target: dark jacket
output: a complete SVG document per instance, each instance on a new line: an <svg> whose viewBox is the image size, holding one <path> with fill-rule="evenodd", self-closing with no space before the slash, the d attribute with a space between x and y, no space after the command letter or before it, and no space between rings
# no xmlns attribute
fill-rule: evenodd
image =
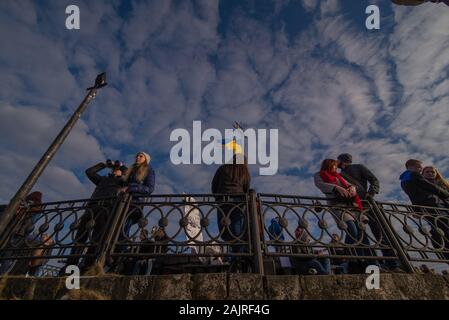
<svg viewBox="0 0 449 320"><path fill-rule="evenodd" d="M155 186L155 173L150 164L148 168L148 173L144 179L140 182L138 182L136 178L136 174L132 174L129 178L127 184L130 193L134 196L146 196L151 195L154 190Z"/></svg>
<svg viewBox="0 0 449 320"><path fill-rule="evenodd" d="M248 193L250 186L250 180L240 183L233 181L227 172L225 172L225 165L221 165L217 170L214 176L212 183L212 193L217 194L215 193L224 194L237 194Z"/></svg>
<svg viewBox="0 0 449 320"><path fill-rule="evenodd" d="M380 188L379 181L375 176L368 168L361 164L352 164L341 170L341 175L349 182L357 187L357 192L360 198L364 199L367 193L375 194L379 193ZM369 184L369 190L368 187L368 182Z"/></svg>
<svg viewBox="0 0 449 320"><path fill-rule="evenodd" d="M96 186L91 198L96 198L109 197L116 196L119 190L123 186L122 177L116 177L112 174L108 174L107 176L102 176L97 173L107 167L104 163L99 163L94 166L90 168L88 168L85 172L87 176Z"/></svg>
<svg viewBox="0 0 449 320"><path fill-rule="evenodd" d="M401 174L400 178L401 182L401 186L404 192L409 196L410 200L413 205L430 206L437 206L438 202L438 198L441 199L449 199L449 193L436 185L427 181L420 173L414 172L408 170Z"/></svg>
<svg viewBox="0 0 449 320"><path fill-rule="evenodd" d="M284 235L282 231L283 230L277 219L273 218L272 220L271 218L271 223L269 227L269 236L270 240L283 241L285 241L285 239Z"/></svg>

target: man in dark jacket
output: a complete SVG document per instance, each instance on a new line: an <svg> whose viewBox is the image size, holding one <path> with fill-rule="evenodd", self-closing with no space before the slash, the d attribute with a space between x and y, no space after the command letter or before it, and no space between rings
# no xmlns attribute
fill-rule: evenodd
<svg viewBox="0 0 449 320"><path fill-rule="evenodd" d="M438 198L444 200L449 199L449 193L438 186L426 180L421 174L423 166L421 162L415 159L411 159L406 162L406 170L400 177L402 189L409 197L413 205L426 206L438 207L439 205L437 200Z"/></svg>
<svg viewBox="0 0 449 320"><path fill-rule="evenodd" d="M380 188L378 179L367 167L362 164L352 164L352 154L344 153L338 156L339 166L341 170L341 175L350 183L356 186L358 196L362 199L373 199L375 195L379 193ZM381 226L375 214L371 209L366 214L369 218L368 223L372 233L378 242L380 244L387 245L387 241L386 235L382 230ZM391 270L399 271L399 260L387 260L385 263L385 267ZM386 249L382 251L383 256L389 257L394 256L394 252ZM371 253L375 256L375 251Z"/></svg>
<svg viewBox="0 0 449 320"><path fill-rule="evenodd" d="M421 173L423 168L421 160L409 159L405 165L407 170L400 176L402 190L408 195L413 205L421 206L440 207L444 207L438 199L445 200L449 200L449 193L438 186L426 180ZM443 215L448 215L446 211L435 209L436 210L415 207L414 210L426 214L424 219L431 225L431 237L432 243L435 248L441 248L444 242L444 247L449 251L449 241L443 241L442 236L438 231L439 228L444 232L446 239L449 239L449 228L441 219L435 220L435 217ZM449 259L449 254L443 254L444 258Z"/></svg>
<svg viewBox="0 0 449 320"><path fill-rule="evenodd" d="M360 198L364 199L368 197L373 197L380 192L379 181L376 177L367 167L362 164L352 164L352 155L345 153L338 156L339 166L341 170L340 174L352 184L354 184L357 188L357 192Z"/></svg>
<svg viewBox="0 0 449 320"><path fill-rule="evenodd" d="M114 163L108 161L105 163L99 163L87 169L85 172L90 181L96 185L96 187L92 195L91 194L91 199L116 196L123 184L121 176L125 172L127 168L117 161ZM110 168L112 170L108 175L104 176L99 175L98 172L106 168Z"/></svg>
<svg viewBox="0 0 449 320"><path fill-rule="evenodd" d="M90 181L97 186L91 196L91 200L88 204L85 212L81 218L77 221L78 227L74 239L75 245L81 245L81 247L74 247L71 251L71 255L79 255L83 253L84 249L82 245L88 243L90 230L92 229L91 241L93 246L88 247L86 254L93 255L98 246L100 240L104 232L104 229L108 223L112 207L115 199L110 199L100 200L103 198L113 197L117 195L120 189L123 185L122 175L127 169L121 162L117 161L113 162L109 160L105 163L99 163L87 169L85 172ZM79 257L68 258L67 265L77 265L79 261ZM84 261L84 268L89 266L94 262L94 257L86 257ZM98 173L105 168L110 168L111 172L107 175L103 176Z"/></svg>

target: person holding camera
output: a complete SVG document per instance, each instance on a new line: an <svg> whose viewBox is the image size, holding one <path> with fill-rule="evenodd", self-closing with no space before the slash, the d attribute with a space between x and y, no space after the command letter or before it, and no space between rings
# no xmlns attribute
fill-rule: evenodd
<svg viewBox="0 0 449 320"><path fill-rule="evenodd" d="M93 242L86 252L88 256L84 260L83 268L87 268L95 261L93 256L111 215L111 210L115 201L107 198L117 196L123 185L122 175L127 171L127 167L121 162L117 160L116 161L106 160L108 161L99 163L87 169L85 172L89 179L96 187L84 213L79 220L74 222L78 225L74 239L73 247L70 253L72 255L81 255L85 249L84 245L89 242ZM79 257L72 257L67 260L67 265L78 265L79 261ZM107 168L111 171L106 175L100 175L99 172ZM90 228L93 234L90 237Z"/></svg>
<svg viewBox="0 0 449 320"><path fill-rule="evenodd" d="M117 160L115 161L107 160L106 162L102 162L95 165L87 169L85 172L90 181L96 185L96 187L91 197L92 199L99 198L116 196L119 192L123 185L123 181L122 176L127 171L127 167L121 162ZM104 176L99 175L99 172L106 168L111 170L108 175Z"/></svg>

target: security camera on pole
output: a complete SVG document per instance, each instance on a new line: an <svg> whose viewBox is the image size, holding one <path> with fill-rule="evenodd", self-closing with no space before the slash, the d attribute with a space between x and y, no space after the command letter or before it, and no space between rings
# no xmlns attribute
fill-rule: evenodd
<svg viewBox="0 0 449 320"><path fill-rule="evenodd" d="M82 114L86 109L88 105L95 97L98 89L102 88L107 85L106 80L106 73L97 75L94 86L87 89L89 91L80 105L44 154L25 181L11 200L5 211L0 217L0 244L2 241L8 224L13 219L18 208L31 190L46 167L58 150Z"/></svg>

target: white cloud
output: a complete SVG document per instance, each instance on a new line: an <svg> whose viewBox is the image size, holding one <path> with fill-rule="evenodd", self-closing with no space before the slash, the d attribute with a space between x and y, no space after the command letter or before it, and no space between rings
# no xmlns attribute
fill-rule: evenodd
<svg viewBox="0 0 449 320"><path fill-rule="evenodd" d="M416 157L437 165L449 174L449 162L445 153L449 146L448 119L448 90L449 42L446 37L447 15L436 6L421 6L420 11L395 6L394 29L374 34L356 27L350 17L342 14L339 0L303 0L302 5L312 16L312 24L290 42L284 30L274 29L266 21L253 19L242 10L234 10L232 25L225 38L217 34L220 21L218 1L205 0L192 2L152 1L133 2L128 21L117 13L117 2L108 3L80 1L83 18L80 34L54 28L64 18L52 18L36 27L36 19L64 7L64 2L53 3L47 8L38 8L31 2L3 1L1 5L0 34L5 41L1 51L0 93L1 154L9 164L0 174L7 186L0 191L2 199L8 198L25 177L33 162L21 172L15 165L18 154L35 162L80 100L84 91L100 69L107 69L110 86L102 90L66 142L57 157L46 181L57 187L48 187L48 194L58 197L57 177L67 181L67 188L62 187L59 196L69 198L68 189L77 194L89 193L92 186L74 175L106 157L131 160L134 151L145 150L155 156L157 181L156 192L208 192L215 167L195 166L174 167L168 162L170 130L181 127L190 129L193 120L202 120L208 127L229 128L235 119L253 127L279 129L280 174L273 177L254 177L254 186L258 191L322 195L314 186L311 176L325 157L335 157L341 152L349 152L375 172L381 180L382 197L397 197L400 193L398 177L407 158ZM275 5L276 14L289 1ZM10 178L8 170L17 173Z"/></svg>

